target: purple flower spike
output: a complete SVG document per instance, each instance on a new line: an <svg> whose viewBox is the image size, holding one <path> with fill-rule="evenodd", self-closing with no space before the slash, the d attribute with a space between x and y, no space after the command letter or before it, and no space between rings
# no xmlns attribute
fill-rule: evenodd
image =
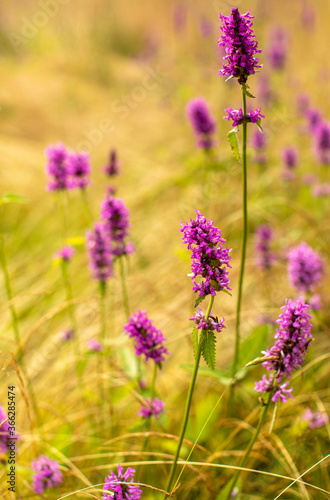
<svg viewBox="0 0 330 500"><path fill-rule="evenodd" d="M146 398L145 403L146 404L141 407L141 409L138 413L138 415L146 419L151 418L149 417L153 416L157 419L161 413L164 413L164 409L165 403L157 398L156 396L152 401L152 404L150 398Z"/></svg>
<svg viewBox="0 0 330 500"><path fill-rule="evenodd" d="M291 285L300 291L307 292L314 290L315 286L318 285L324 274L324 267L322 258L316 253L313 250L306 242L302 242L300 245L292 249L288 254L288 274Z"/></svg>
<svg viewBox="0 0 330 500"><path fill-rule="evenodd" d="M124 330L130 337L135 339L135 354L138 356L145 355L145 360L152 359L157 364L161 363L165 359L164 356L169 353L163 344L166 340L161 331L154 326L152 322L148 317L146 311L139 311L129 318L129 322L124 326Z"/></svg>
<svg viewBox="0 0 330 500"><path fill-rule="evenodd" d="M315 136L314 134L315 141L314 145L315 149L315 153L318 160L322 165L330 165L330 123L324 121L319 124L315 129Z"/></svg>
<svg viewBox="0 0 330 500"><path fill-rule="evenodd" d="M256 257L255 261L257 266L262 269L266 270L271 268L275 260L274 256L270 249L270 245L272 240L273 235L271 227L268 225L262 225L257 229L255 237L255 243Z"/></svg>
<svg viewBox="0 0 330 500"><path fill-rule="evenodd" d="M70 245L65 245L60 251L56 252L55 256L58 258L62 259L67 262L70 262L72 258L76 253L76 251L74 247Z"/></svg>
<svg viewBox="0 0 330 500"><path fill-rule="evenodd" d="M293 388L287 388L289 382L281 383L284 376L289 379L293 370L300 368L303 361L308 350L310 342L313 340L311 333L312 326L309 321L311 316L308 312L309 307L301 298L294 302L290 298L282 308L282 312L277 320L278 326L275 336L275 342L273 347L263 354L267 357L271 358L261 364L268 370L275 370L268 378L264 374L262 380L255 383L255 390L260 393L267 392L273 392L272 401L277 402L280 398L282 402L286 402L288 397L292 397L291 392Z"/></svg>
<svg viewBox="0 0 330 500"><path fill-rule="evenodd" d="M201 330L208 331L215 331L219 333L225 328L224 322L224 318L220 319L220 320L216 317L212 316L212 311L211 314L206 321L205 316L200 306L199 305L199 309L190 320L190 321L194 321L196 324L196 328Z"/></svg>
<svg viewBox="0 0 330 500"><path fill-rule="evenodd" d="M255 69L263 67L259 64L259 58L254 56L262 51L258 47L258 43L255 39L252 28L253 24L251 20L255 18L250 15L250 11L242 15L239 12L238 8L233 8L230 16L225 16L220 13L220 18L224 25L220 28L222 32L219 42L219 46L225 47L226 55L223 61L223 69L219 70L219 74L225 76L238 78L238 83L242 85L246 84L249 75L255 74Z"/></svg>
<svg viewBox="0 0 330 500"><path fill-rule="evenodd" d="M46 456L40 455L39 460L34 460L32 464L33 468L36 473L33 477L33 487L36 494L42 495L46 488L52 488L60 485L63 481L62 473L59 469L59 465L57 461L51 459Z"/></svg>
<svg viewBox="0 0 330 500"><path fill-rule="evenodd" d="M182 227L180 230L183 234L183 242L188 245L188 249L192 251L192 279L194 284L193 291L199 294L200 298L210 294L215 297L217 291L225 290L232 290L229 286L228 269L226 268L231 268L229 262L231 258L227 247L225 247L226 240L221 237L222 233L219 229L213 226L213 222L207 219L196 209L196 220L191 219L186 225L181 222ZM195 278L201 276L205 280L198 283Z"/></svg>
<svg viewBox="0 0 330 500"><path fill-rule="evenodd" d="M110 177L114 176L119 174L120 170L120 165L118 161L117 154L115 149L112 149L110 152L108 164L105 166L103 170L106 175Z"/></svg>
<svg viewBox="0 0 330 500"><path fill-rule="evenodd" d="M96 223L94 226L94 230L88 231L86 236L87 246L90 262L90 267L93 278L101 282L105 282L108 278L112 276L113 272L112 248L110 239L102 224Z"/></svg>
<svg viewBox="0 0 330 500"><path fill-rule="evenodd" d="M216 130L216 124L214 119L210 114L208 107L205 100L201 97L192 100L188 102L187 107L187 114L196 135L198 139L198 144L200 148L206 149L210 149L213 147L213 143L212 134L214 134Z"/></svg>
<svg viewBox="0 0 330 500"><path fill-rule="evenodd" d="M319 428L327 424L328 420L328 415L319 411L314 411L309 408L305 412L302 416L302 419L307 422L308 422L308 426L310 429Z"/></svg>
<svg viewBox="0 0 330 500"><path fill-rule="evenodd" d="M72 178L72 188L76 188L83 189L91 183L89 177L91 169L89 157L89 154L85 152L76 152L69 155L68 164L69 162L69 171Z"/></svg>
<svg viewBox="0 0 330 500"><path fill-rule="evenodd" d="M256 123L262 119L260 118L265 118L265 115L261 114L261 112L260 107L255 110L251 110L250 112L246 114L246 117L244 117L243 112L241 108L239 110L235 110L232 108L228 108L224 111L227 113L227 116L223 116L223 119L229 120L233 120L233 122L232 126L235 127L245 122L247 123L249 122Z"/></svg>
<svg viewBox="0 0 330 500"><path fill-rule="evenodd" d="M123 466L122 468L118 463L118 471L117 475L111 470L109 477L105 477L105 483L103 489L103 495L102 500L139 500L142 492L137 485L132 485L134 478L135 471L132 467L128 467L124 474ZM108 495L107 491L112 491ZM123 484L115 484L117 483L125 483Z"/></svg>
<svg viewBox="0 0 330 500"><path fill-rule="evenodd" d="M319 125L321 124L323 120L321 112L317 109L313 108L308 108L306 111L305 115L308 123L309 131L314 134Z"/></svg>
<svg viewBox="0 0 330 500"><path fill-rule="evenodd" d="M49 182L47 187L47 191L59 191L68 189L72 186L69 180L68 153L64 145L60 143L56 146L50 146L46 149L45 153L48 159L46 167L46 173L50 176Z"/></svg>
<svg viewBox="0 0 330 500"><path fill-rule="evenodd" d="M101 218L104 223L105 228L109 234L112 241L122 243L127 236L130 225L128 217L129 216L129 212L122 200L113 196L106 194L105 198L101 205Z"/></svg>

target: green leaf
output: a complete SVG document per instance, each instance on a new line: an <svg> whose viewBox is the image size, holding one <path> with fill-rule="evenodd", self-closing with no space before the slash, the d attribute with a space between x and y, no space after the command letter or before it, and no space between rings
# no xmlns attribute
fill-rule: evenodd
<svg viewBox="0 0 330 500"><path fill-rule="evenodd" d="M261 124L261 120L257 120L257 122L256 123L258 127L261 131L262 133L263 131L263 129Z"/></svg>
<svg viewBox="0 0 330 500"><path fill-rule="evenodd" d="M239 145L237 136L237 132L238 130L236 126L235 128L230 131L227 135L229 143L231 147L233 153L236 159L240 162L241 162L241 159L239 151Z"/></svg>
<svg viewBox="0 0 330 500"><path fill-rule="evenodd" d="M265 350L267 346L267 342L269 331L269 325L265 324L257 327L251 332L250 336L241 343L239 355L239 367L244 367L248 363L261 355L261 351Z"/></svg>
<svg viewBox="0 0 330 500"><path fill-rule="evenodd" d="M198 350L198 332L197 327L194 327L192 332L193 350L195 358L195 359L197 358Z"/></svg>
<svg viewBox="0 0 330 500"><path fill-rule="evenodd" d="M245 85L243 85L242 88L243 93L247 96L251 98L255 98L255 96L250 93L247 89Z"/></svg>
<svg viewBox="0 0 330 500"><path fill-rule="evenodd" d="M14 194L6 193L8 194L4 194L0 199L0 204L5 204L12 203L21 204L28 203L29 201L26 197Z"/></svg>
<svg viewBox="0 0 330 500"><path fill-rule="evenodd" d="M201 335L200 344L201 352L204 359L209 368L213 370L215 369L216 357L216 338L214 332L210 330L203 330Z"/></svg>
<svg viewBox="0 0 330 500"><path fill-rule="evenodd" d="M206 296L204 295L205 296L201 296L196 299L194 307L196 308L196 307L200 305L203 300L204 300Z"/></svg>
<svg viewBox="0 0 330 500"><path fill-rule="evenodd" d="M226 289L222 289L221 291L229 295L230 296L232 296L232 294Z"/></svg>
<svg viewBox="0 0 330 500"><path fill-rule="evenodd" d="M86 360L81 360L77 363L76 368L76 372L79 378L80 377L82 376L87 364L87 360L85 359Z"/></svg>
<svg viewBox="0 0 330 500"><path fill-rule="evenodd" d="M67 244L74 246L84 246L85 244L85 237L77 236L79 237L71 237L66 239Z"/></svg>

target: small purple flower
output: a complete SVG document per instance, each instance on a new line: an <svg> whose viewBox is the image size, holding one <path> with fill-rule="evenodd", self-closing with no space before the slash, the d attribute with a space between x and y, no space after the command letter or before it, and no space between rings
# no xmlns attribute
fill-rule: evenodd
<svg viewBox="0 0 330 500"><path fill-rule="evenodd" d="M65 245L60 251L56 252L55 256L67 262L70 262L72 258L76 253L76 251L74 247L70 245Z"/></svg>
<svg viewBox="0 0 330 500"><path fill-rule="evenodd" d="M255 390L260 393L267 392L273 392L272 401L277 402L280 398L282 402L286 402L288 397L292 397L291 392L293 388L288 388L289 381L281 384L284 374L288 380L293 370L300 368L310 343L313 339L311 333L312 326L309 321L311 316L308 312L309 306L301 299L294 301L288 299L282 308L282 312L277 320L278 326L275 336L275 342L273 347L264 353L265 356L271 358L261 363L268 370L275 371L268 377L263 375L262 380L255 383Z"/></svg>
<svg viewBox="0 0 330 500"><path fill-rule="evenodd" d="M255 262L258 267L264 270L270 269L275 261L275 257L270 248L273 235L272 228L268 225L259 226L255 234L255 247L256 255Z"/></svg>
<svg viewBox="0 0 330 500"><path fill-rule="evenodd" d="M310 132L314 134L316 130L323 120L322 115L318 109L314 108L308 108L305 115L308 123L308 127Z"/></svg>
<svg viewBox="0 0 330 500"><path fill-rule="evenodd" d="M244 117L243 112L241 108L239 110L235 110L232 108L228 108L224 111L227 113L227 116L223 116L223 119L230 120L234 121L233 122L232 126L235 127L245 122L247 123L250 122L255 123L260 122L261 118L265 118L265 115L261 114L261 112L260 107L255 110L251 110L250 112L246 114L246 117Z"/></svg>
<svg viewBox="0 0 330 500"><path fill-rule="evenodd" d="M104 223L104 227L108 234L112 243L113 248L112 252L116 257L135 252L134 246L131 243L127 244L125 240L129 234L128 229L130 228L129 215L129 211L122 200L106 193L104 201L101 204L101 219Z"/></svg>
<svg viewBox="0 0 330 500"><path fill-rule="evenodd" d="M45 153L48 159L46 167L46 173L50 176L49 182L47 187L47 191L59 191L69 189L71 185L69 178L68 158L69 158L68 152L63 144L60 143L56 146L50 146L46 149Z"/></svg>
<svg viewBox="0 0 330 500"><path fill-rule="evenodd" d="M94 339L90 339L87 341L87 345L90 351L97 352L102 352L103 350L103 346L99 342Z"/></svg>
<svg viewBox="0 0 330 500"><path fill-rule="evenodd" d="M322 307L321 297L319 294L315 294L311 296L309 300L309 304L312 310L317 311L321 309Z"/></svg>
<svg viewBox="0 0 330 500"><path fill-rule="evenodd" d="M315 184L312 188L312 195L316 198L325 197L329 197L330 195L330 183L322 183L320 184Z"/></svg>
<svg viewBox="0 0 330 500"><path fill-rule="evenodd" d="M190 321L194 321L196 325L196 328L199 329L206 331L215 331L219 333L225 328L224 322L224 318L220 319L220 320L216 317L212 316L212 311L211 314L206 321L206 319L204 314L202 311L201 307L199 305L199 309L190 320Z"/></svg>
<svg viewBox="0 0 330 500"><path fill-rule="evenodd" d="M323 121L317 125L314 131L314 145L316 157L322 165L330 165L330 123Z"/></svg>
<svg viewBox="0 0 330 500"><path fill-rule="evenodd" d="M186 225L181 222L182 227L180 230L183 234L182 241L188 245L188 249L192 251L192 265L191 263L193 286L193 291L199 294L200 298L210 294L215 297L217 291L226 290L232 290L229 286L228 269L226 268L231 268L229 262L231 258L229 255L229 249L225 246L226 240L221 237L222 234L220 230L214 226L212 221L207 219L196 209L196 220L191 219ZM204 279L200 282L196 282L197 275Z"/></svg>
<svg viewBox="0 0 330 500"><path fill-rule="evenodd" d="M266 106L270 105L275 101L276 97L274 90L271 87L268 75L262 74L258 80L258 93L259 99L262 104Z"/></svg>
<svg viewBox="0 0 330 500"><path fill-rule="evenodd" d="M213 145L213 141L212 136L216 130L216 125L215 121L211 115L205 100L201 97L190 100L187 105L187 114L196 135L198 139L198 144L201 148L206 149L210 149Z"/></svg>
<svg viewBox="0 0 330 500"><path fill-rule="evenodd" d="M258 47L258 43L255 38L252 28L253 24L251 20L255 18L250 15L250 11L241 15L238 8L233 8L230 16L225 16L220 13L220 18L223 24L220 28L222 32L219 42L219 46L224 46L226 51L226 55L223 60L223 69L219 70L219 74L225 76L238 78L238 83L242 85L246 84L249 75L255 74L256 69L263 67L259 64L259 58L254 56L262 51Z"/></svg>
<svg viewBox="0 0 330 500"><path fill-rule="evenodd" d="M304 93L300 93L297 97L297 109L299 113L303 115L306 114L309 108L310 100L309 95Z"/></svg>
<svg viewBox="0 0 330 500"><path fill-rule="evenodd" d="M283 162L286 168L289 169L295 169L298 163L298 153L295 147L286 147L282 152L282 156Z"/></svg>
<svg viewBox="0 0 330 500"><path fill-rule="evenodd" d="M307 422L308 422L308 427L311 429L319 428L327 424L328 420L328 416L326 414L319 411L314 411L309 408L304 412L303 416L302 414L302 419Z"/></svg>
<svg viewBox="0 0 330 500"><path fill-rule="evenodd" d="M252 147L258 150L263 150L266 146L266 134L261 132L259 129L256 129L253 134L251 139L251 143Z"/></svg>
<svg viewBox="0 0 330 500"><path fill-rule="evenodd" d="M117 475L111 470L109 477L105 477L105 483L103 489L103 495L102 500L139 500L142 492L137 485L131 484L134 479L135 470L129 466L124 474L123 466L122 468L118 463L118 471ZM117 483L125 483L123 484L115 484ZM107 491L112 492L108 494Z"/></svg>
<svg viewBox="0 0 330 500"><path fill-rule="evenodd" d="M0 408L0 453L7 453L10 440L16 439L15 440L19 439L19 436L13 431L13 427L11 427L7 414L5 410L1 405Z"/></svg>
<svg viewBox="0 0 330 500"><path fill-rule="evenodd" d="M103 170L106 175L110 177L114 176L119 174L120 170L120 163L118 162L117 153L115 149L113 149L110 151L108 164L105 166Z"/></svg>
<svg viewBox="0 0 330 500"><path fill-rule="evenodd" d="M300 291L307 292L312 291L322 278L324 274L324 267L322 258L305 242L302 243L288 252L288 274L291 285Z"/></svg>
<svg viewBox="0 0 330 500"><path fill-rule="evenodd" d="M63 331L61 337L63 342L67 342L73 339L74 337L74 330L72 329L67 329Z"/></svg>
<svg viewBox="0 0 330 500"><path fill-rule="evenodd" d="M42 495L46 488L52 488L60 485L63 481L62 473L59 469L59 463L56 461L51 459L44 455L40 455L39 460L34 460L32 464L34 471L37 473L33 475L33 487L36 494Z"/></svg>
<svg viewBox="0 0 330 500"><path fill-rule="evenodd" d="M69 155L68 162L68 169L71 176L72 182L72 188L76 188L83 189L91 183L89 177L91 169L89 157L89 154L85 152L76 152Z"/></svg>
<svg viewBox="0 0 330 500"><path fill-rule="evenodd" d="M166 359L163 357L168 354L168 351L163 344L166 340L161 331L154 326L152 320L149 319L146 311L139 311L129 318L128 323L124 325L124 329L130 338L134 338L135 342L135 354L138 356L145 355L145 360L152 359L157 364L159 364Z"/></svg>
<svg viewBox="0 0 330 500"><path fill-rule="evenodd" d="M315 12L314 8L312 4L309 4L309 5L304 2L301 14L301 19L303 26L304 27L308 30L312 30L314 28L315 24Z"/></svg>
<svg viewBox="0 0 330 500"><path fill-rule="evenodd" d="M200 32L202 37L206 38L210 38L212 36L213 28L212 30L212 25L211 23L206 17L202 16L199 20L199 26Z"/></svg>
<svg viewBox="0 0 330 500"><path fill-rule="evenodd" d="M93 278L101 282L104 282L113 275L112 245L108 235L101 223L95 223L94 230L88 231L86 235L86 242L90 263L90 268Z"/></svg>
<svg viewBox="0 0 330 500"><path fill-rule="evenodd" d="M149 417L153 416L157 419L161 413L164 413L164 409L165 403L157 398L156 396L152 401L152 404L150 398L146 398L145 403L146 404L141 407L141 409L138 413L138 415L146 419L151 418Z"/></svg>
<svg viewBox="0 0 330 500"><path fill-rule="evenodd" d="M272 31L272 42L268 51L268 61L272 69L277 70L282 70L285 65L287 57L287 42L284 30L279 27Z"/></svg>

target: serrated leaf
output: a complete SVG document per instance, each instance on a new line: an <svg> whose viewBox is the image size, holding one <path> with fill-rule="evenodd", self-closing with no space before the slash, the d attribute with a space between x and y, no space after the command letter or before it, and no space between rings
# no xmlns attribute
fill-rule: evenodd
<svg viewBox="0 0 330 500"><path fill-rule="evenodd" d="M8 193L6 194L4 194L0 199L0 204L16 203L19 204L28 203L29 201L26 197L14 194Z"/></svg>
<svg viewBox="0 0 330 500"><path fill-rule="evenodd" d="M247 89L246 86L243 85L242 88L243 93L247 96L251 98L255 98L255 96L250 93Z"/></svg>
<svg viewBox="0 0 330 500"><path fill-rule="evenodd" d="M204 296L199 297L196 299L194 307L196 307L194 308L198 307L201 303L206 297L205 294Z"/></svg>
<svg viewBox="0 0 330 500"><path fill-rule="evenodd" d="M195 359L197 358L199 345L198 340L198 331L196 327L194 327L192 332L193 350Z"/></svg>
<svg viewBox="0 0 330 500"><path fill-rule="evenodd" d="M261 124L261 120L257 120L257 122L256 123L261 132L263 132L263 129Z"/></svg>
<svg viewBox="0 0 330 500"><path fill-rule="evenodd" d="M201 336L200 343L201 353L208 367L213 370L215 369L216 357L216 338L214 332L209 330L203 330Z"/></svg>
<svg viewBox="0 0 330 500"><path fill-rule="evenodd" d="M240 162L241 162L241 160L239 150L239 145L237 135L237 128L235 128L228 132L227 137L233 153L236 159Z"/></svg>
<svg viewBox="0 0 330 500"><path fill-rule="evenodd" d="M85 244L85 237L78 236L80 237L71 237L66 239L67 244L74 246L84 246Z"/></svg>

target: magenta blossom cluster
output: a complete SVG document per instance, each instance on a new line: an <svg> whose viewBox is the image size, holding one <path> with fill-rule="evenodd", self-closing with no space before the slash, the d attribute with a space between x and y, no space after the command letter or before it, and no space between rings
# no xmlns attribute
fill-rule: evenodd
<svg viewBox="0 0 330 500"><path fill-rule="evenodd" d="M46 172L49 177L49 182L47 188L48 191L59 191L78 188L83 190L90 182L89 177L91 168L88 154L84 152L77 152L69 153L63 144L60 143L55 146L50 146L46 149L45 153L47 157Z"/></svg>
<svg viewBox="0 0 330 500"><path fill-rule="evenodd" d="M258 227L255 236L255 249L256 253L255 262L258 267L264 270L270 269L273 264L275 260L275 256L271 250L271 243L273 236L273 232L270 226L265 224Z"/></svg>
<svg viewBox="0 0 330 500"><path fill-rule="evenodd" d="M124 473L124 469L118 463L118 470L117 475L112 471L110 471L110 475L105 478L105 483L103 489L103 495L102 500L139 500L142 492L137 485L130 484L134 481L135 470L129 466ZM106 493L109 491L111 493Z"/></svg>
<svg viewBox="0 0 330 500"><path fill-rule="evenodd" d="M222 119L231 120L233 121L232 126L236 127L243 123L247 123L250 122L255 123L260 122L261 118L265 118L265 115L261 114L261 112L260 107L255 110L252 110L246 114L245 118L243 112L244 111L240 108L239 110L235 110L232 108L228 108L224 111L228 114L222 117L224 118Z"/></svg>
<svg viewBox="0 0 330 500"><path fill-rule="evenodd" d="M141 408L141 409L138 413L138 415L146 419L150 418L152 416L156 418L158 418L160 414L164 413L164 409L165 403L156 397L152 399L152 403L150 398L146 398L145 403Z"/></svg>
<svg viewBox="0 0 330 500"><path fill-rule="evenodd" d="M100 343L96 340L91 338L87 341L87 345L90 351L95 352L102 352L103 348L102 344Z"/></svg>
<svg viewBox="0 0 330 500"><path fill-rule="evenodd" d="M303 416L302 414L302 419L307 422L308 422L308 426L310 429L319 428L327 424L328 420L328 415L319 411L314 411L309 408L304 412Z"/></svg>
<svg viewBox="0 0 330 500"><path fill-rule="evenodd" d="M63 481L62 473L59 469L59 463L56 461L51 459L46 456L40 455L39 460L34 460L32 464L34 470L36 474L33 475L33 487L36 494L42 495L46 488L52 488L60 485Z"/></svg>
<svg viewBox="0 0 330 500"><path fill-rule="evenodd" d="M196 209L196 220L190 219L190 222L184 224L181 222L182 227L180 230L183 234L182 241L188 245L188 249L192 251L192 265L191 263L193 286L193 291L199 294L200 298L210 294L215 297L217 291L228 290L232 290L229 286L228 268L231 268L229 262L231 258L229 255L230 250L225 246L226 242L220 230L214 226L212 221L207 219ZM199 282L195 279L199 276L203 279Z"/></svg>
<svg viewBox="0 0 330 500"><path fill-rule="evenodd" d="M187 109L187 114L198 140L198 146L206 150L213 148L214 142L212 136L216 130L216 124L213 118L210 113L207 105L205 99L199 97L192 100L188 102Z"/></svg>
<svg viewBox="0 0 330 500"><path fill-rule="evenodd" d="M113 149L110 151L108 163L104 168L103 171L107 176L112 177L118 175L120 171L120 164L118 160L117 153L115 149Z"/></svg>
<svg viewBox="0 0 330 500"><path fill-rule="evenodd" d="M129 220L129 211L125 205L124 201L109 194L105 194L105 198L101 204L101 220L103 221L105 229L108 234L112 244L112 252L115 257L118 257L129 254L134 252L134 247L132 243L127 243L126 240L129 234L130 223Z"/></svg>
<svg viewBox="0 0 330 500"><path fill-rule="evenodd" d="M70 245L65 245L60 251L56 252L55 256L67 262L70 262L72 258L76 253L76 251L74 247Z"/></svg>
<svg viewBox="0 0 330 500"><path fill-rule="evenodd" d="M254 17L250 15L250 11L241 15L238 8L233 8L230 16L225 16L220 13L220 18L223 24L220 28L222 32L219 42L219 46L225 47L226 56L223 61L223 69L219 70L219 74L225 76L238 78L238 83L244 85L247 81L249 75L255 74L256 69L263 67L259 63L259 59L255 55L261 52L252 29L252 20Z"/></svg>
<svg viewBox="0 0 330 500"><path fill-rule="evenodd" d="M128 323L124 325L124 329L130 338L134 338L135 342L135 352L137 356L145 355L145 360L152 359L156 364L160 364L165 359L164 356L168 354L168 351L163 344L166 340L161 331L154 326L152 320L149 319L146 311L139 311L133 314L129 319Z"/></svg>
<svg viewBox="0 0 330 500"><path fill-rule="evenodd" d="M190 321L194 321L196 325L196 328L201 330L208 331L215 331L219 333L225 328L224 322L224 318L220 319L220 320L212 315L212 311L207 320L201 308L200 305L198 310L193 317L189 318Z"/></svg>
<svg viewBox="0 0 330 500"><path fill-rule="evenodd" d="M4 408L0 405L0 453L7 453L9 446L19 438L19 437L13 430L8 421L8 417Z"/></svg>
<svg viewBox="0 0 330 500"><path fill-rule="evenodd" d="M325 165L330 165L330 123L323 120L315 127L314 136L314 145L315 153L316 157L320 164Z"/></svg>
<svg viewBox="0 0 330 500"><path fill-rule="evenodd" d="M302 243L288 252L288 274L291 285L300 291L307 292L314 290L315 286L318 285L324 274L324 267L322 258L305 242Z"/></svg>
<svg viewBox="0 0 330 500"><path fill-rule="evenodd" d="M265 352L264 355L270 358L261 364L268 370L275 372L267 378L264 374L261 381L255 383L255 390L258 392L274 392L272 399L275 403L280 398L283 402L287 402L287 396L292 397L291 394L292 389L287 388L288 382L281 384L283 377L290 378L292 371L300 368L310 344L313 339L311 333L312 326L310 322L311 316L308 312L309 306L301 299L294 301L288 299L282 308L282 312L277 320L278 326L275 336L275 342L273 347Z"/></svg>
<svg viewBox="0 0 330 500"><path fill-rule="evenodd" d="M107 279L113 275L113 264L111 243L104 227L101 223L94 223L94 229L87 232L86 237L86 244L89 256L90 268L93 279L97 280L101 282L106 282Z"/></svg>

